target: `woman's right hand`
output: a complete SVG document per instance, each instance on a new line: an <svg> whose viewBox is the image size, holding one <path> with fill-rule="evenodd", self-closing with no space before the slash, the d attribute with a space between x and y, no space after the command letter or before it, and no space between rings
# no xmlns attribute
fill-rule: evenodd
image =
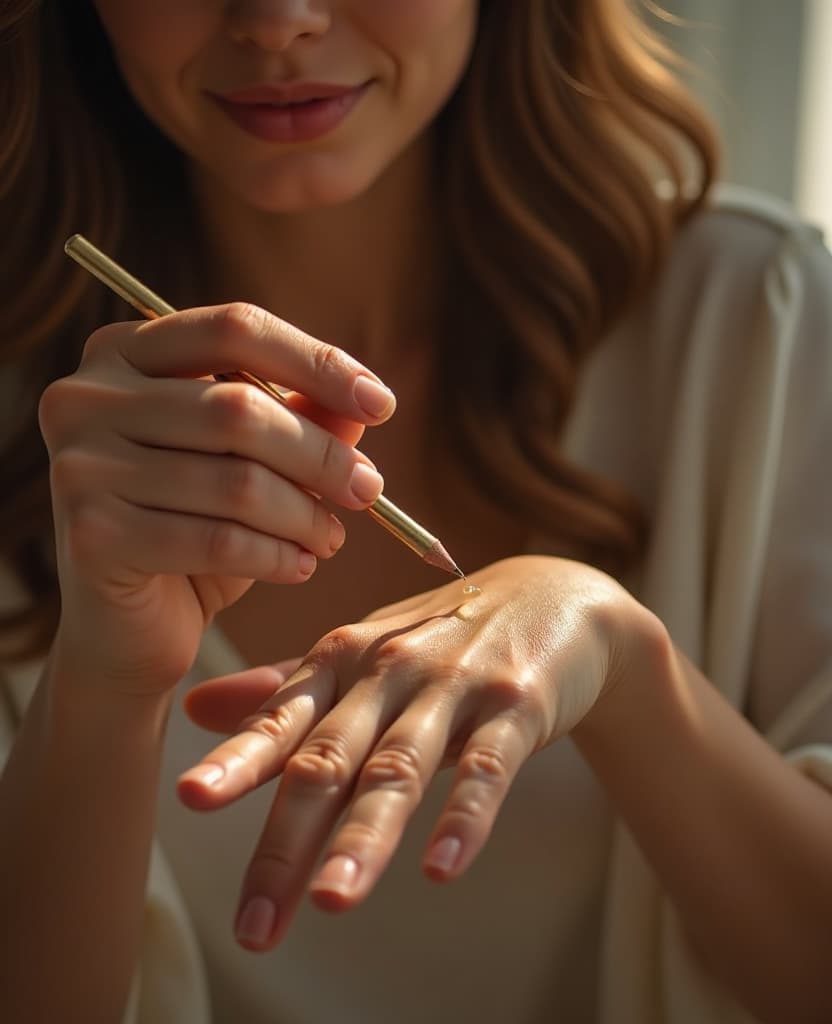
<svg viewBox="0 0 832 1024"><path fill-rule="evenodd" d="M371 372L344 352L316 340L255 306L233 304L182 311L154 321L111 324L90 335L77 372L48 386L41 400L40 423L49 454L62 614L53 654L84 686L102 678L128 693L158 693L174 685L193 663L204 628L220 610L237 600L255 580L295 584L310 578L318 558L329 558L343 543L344 527L325 507L322 498L349 509L365 509L380 493L383 482L368 459L354 448L366 426L385 421L395 409L394 397ZM212 381L211 376L243 369L293 391L285 406L247 383Z"/></svg>

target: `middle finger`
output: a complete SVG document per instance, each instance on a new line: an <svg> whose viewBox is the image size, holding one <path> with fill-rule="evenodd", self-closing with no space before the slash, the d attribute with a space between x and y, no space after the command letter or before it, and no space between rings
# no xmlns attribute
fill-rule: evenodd
<svg viewBox="0 0 832 1024"><path fill-rule="evenodd" d="M142 393L136 393L134 401L122 406L115 428L122 436L144 445L220 454L232 453L259 463L313 492L349 508L360 508L376 499L383 486L382 478L365 455L298 413L246 382L156 381Z"/></svg>

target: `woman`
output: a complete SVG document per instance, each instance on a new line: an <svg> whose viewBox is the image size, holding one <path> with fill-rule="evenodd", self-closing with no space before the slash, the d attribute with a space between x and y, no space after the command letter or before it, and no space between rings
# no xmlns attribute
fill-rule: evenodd
<svg viewBox="0 0 832 1024"><path fill-rule="evenodd" d="M829 258L812 231L760 199L706 203L715 154L707 124L657 61L655 44L618 0L407 3L361 0L183 5L99 0L91 6L16 1L3 14L5 93L13 98L2 146L2 225L14 263L3 275L2 340L12 412L3 457L3 546L15 599L7 615L9 759L2 781L2 916L9 933L0 988L9 1020L450 1021L828 1020L832 850L830 742L829 481L822 462L830 436ZM139 324L60 252L72 231L84 232L184 312ZM479 594L428 569L362 514L382 490L440 537ZM241 368L289 388L288 409L245 384L211 379ZM215 749L198 726L232 734Z"/></svg>

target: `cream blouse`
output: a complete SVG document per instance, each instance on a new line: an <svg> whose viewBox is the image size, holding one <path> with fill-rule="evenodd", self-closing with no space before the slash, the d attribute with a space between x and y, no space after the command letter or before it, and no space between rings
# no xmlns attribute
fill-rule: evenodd
<svg viewBox="0 0 832 1024"><path fill-rule="evenodd" d="M635 595L663 619L676 643L797 769L832 789L832 260L815 231L774 200L725 187L678 239L671 260L651 296L593 355L564 443L573 459L629 487L650 511L653 529L646 556L630 584ZM148 885L143 948L126 1019L131 1024L421 1024L425 1021L527 1024L555 1020L609 1024L732 1024L750 1019L702 972L687 948L677 917L625 828L613 816L601 790L568 738L534 756L519 775L486 849L463 880L440 888L421 878L417 861L449 780L437 779L385 878L363 907L337 918L304 907L284 944L272 954L254 955L237 947L231 929L240 880L274 792L268 787L209 817L185 810L174 797L174 778L216 743L185 720L178 701L169 728L160 798L159 825ZM0 702L0 757L6 755L39 666L28 666L5 674L6 702ZM241 659L216 629L211 629L189 678L182 684L242 667ZM714 878L714 899L726 898Z"/></svg>

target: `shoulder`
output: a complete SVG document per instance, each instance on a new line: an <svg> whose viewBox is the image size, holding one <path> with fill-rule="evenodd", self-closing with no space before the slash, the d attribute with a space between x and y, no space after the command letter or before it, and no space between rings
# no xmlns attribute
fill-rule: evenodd
<svg viewBox="0 0 832 1024"><path fill-rule="evenodd" d="M832 258L820 230L800 217L787 203L750 190L722 185L713 191L707 204L679 231L655 284L624 325L624 335L639 334L653 359L675 361L694 351L711 354L707 360L714 372L728 369L732 360L746 358L751 351L773 355L788 347L793 357L798 349L804 358L828 362L832 357Z"/></svg>
<svg viewBox="0 0 832 1024"><path fill-rule="evenodd" d="M820 228L804 220L790 204L771 196L738 186L721 185L714 188L705 207L680 231L672 248L660 287L683 289L713 282L716 276L730 281L733 288L741 288L734 296L735 301L763 288L767 273L788 272L796 284L798 278L809 285L821 285L826 293L832 278L832 260Z"/></svg>

